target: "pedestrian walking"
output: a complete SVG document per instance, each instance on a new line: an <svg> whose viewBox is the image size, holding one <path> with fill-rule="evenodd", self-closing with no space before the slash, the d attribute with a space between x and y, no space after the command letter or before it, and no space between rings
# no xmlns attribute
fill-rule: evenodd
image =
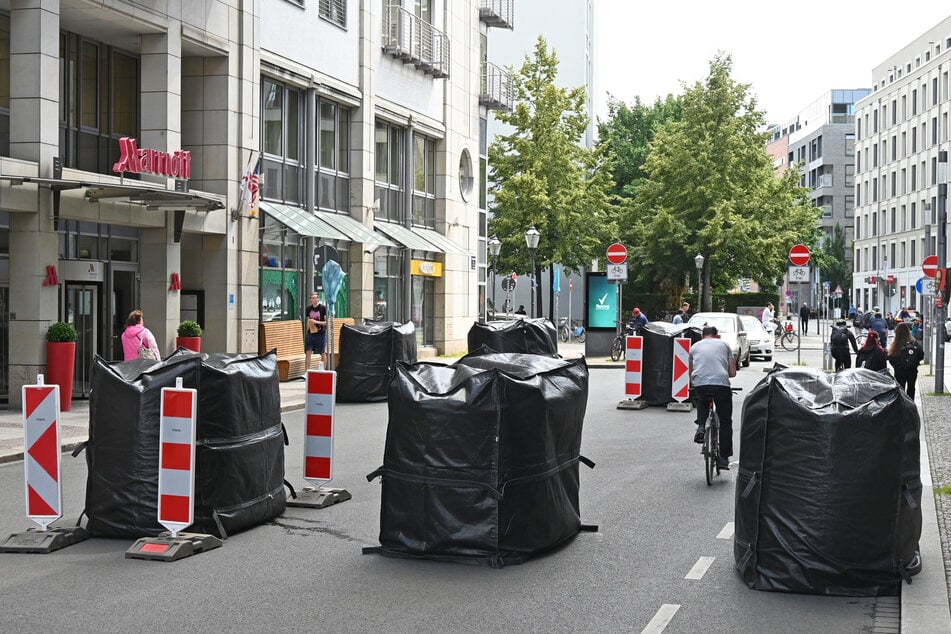
<svg viewBox="0 0 951 634"><path fill-rule="evenodd" d="M876 330L869 330L865 343L858 351L856 355L856 367L887 373L887 364L885 351L879 343L879 336Z"/></svg>
<svg viewBox="0 0 951 634"><path fill-rule="evenodd" d="M131 312L127 318L126 325L121 337L123 348L124 360L127 361L142 358L157 360L162 358L154 336L149 329L145 327L143 311L136 309Z"/></svg>
<svg viewBox="0 0 951 634"><path fill-rule="evenodd" d="M810 312L808 304L804 303L801 307L799 312L800 322L800 330L803 335L808 335L808 329L810 316Z"/></svg>
<svg viewBox="0 0 951 634"><path fill-rule="evenodd" d="M318 355L318 370L324 363L324 355L326 344L326 331L328 312L327 307L319 301L319 294L315 291L310 294L310 302L306 310L305 359L305 367L311 370L311 359L314 352Z"/></svg>
<svg viewBox="0 0 951 634"><path fill-rule="evenodd" d="M907 323L902 322L896 325L894 339L888 351L888 361L892 366L895 380L905 390L909 397L914 397L919 365L923 359L924 355L922 347L913 336L911 328Z"/></svg>
<svg viewBox="0 0 951 634"><path fill-rule="evenodd" d="M771 336L774 334L776 326L774 319L774 307L772 303L767 303L766 307L763 310L761 317L761 321L763 326Z"/></svg>
<svg viewBox="0 0 951 634"><path fill-rule="evenodd" d="M859 351L855 337L850 330L845 320L840 319L835 322L830 337L830 353L835 361L835 370L840 371L851 367L851 353L856 353ZM849 346L851 346L851 352L850 354Z"/></svg>

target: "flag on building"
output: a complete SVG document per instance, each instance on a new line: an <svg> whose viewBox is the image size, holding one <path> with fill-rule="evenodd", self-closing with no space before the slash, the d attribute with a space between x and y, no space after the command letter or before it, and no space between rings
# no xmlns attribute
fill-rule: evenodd
<svg viewBox="0 0 951 634"><path fill-rule="evenodd" d="M250 217L256 216L259 198L260 174L260 161L250 162L250 161L241 180L241 202L248 205L249 213Z"/></svg>

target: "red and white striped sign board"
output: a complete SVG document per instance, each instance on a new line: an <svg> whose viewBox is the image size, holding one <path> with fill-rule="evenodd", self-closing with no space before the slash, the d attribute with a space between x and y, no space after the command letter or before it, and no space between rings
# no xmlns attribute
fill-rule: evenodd
<svg viewBox="0 0 951 634"><path fill-rule="evenodd" d="M304 452L304 479L317 487L332 479L333 468L333 431L336 378L336 371L311 370L307 372L306 421Z"/></svg>
<svg viewBox="0 0 951 634"><path fill-rule="evenodd" d="M59 385L43 385L43 375L38 375L38 385L22 386L22 395L24 426L24 460L26 511L27 517L41 526L44 532L51 523L62 516L61 463L60 429L58 415L60 408Z"/></svg>
<svg viewBox="0 0 951 634"><path fill-rule="evenodd" d="M162 388L161 393L160 416L160 435L158 497L158 522L172 533L173 538L194 522L195 447L196 439L197 390L182 388L182 378L176 378L176 388Z"/></svg>
<svg viewBox="0 0 951 634"><path fill-rule="evenodd" d="M626 395L636 398L640 397L642 392L643 337L639 336L626 336L625 364L625 391Z"/></svg>
<svg viewBox="0 0 951 634"><path fill-rule="evenodd" d="M683 402L689 398L689 355L691 343L689 338L680 337L673 339L673 351L672 388L671 397L678 402Z"/></svg>

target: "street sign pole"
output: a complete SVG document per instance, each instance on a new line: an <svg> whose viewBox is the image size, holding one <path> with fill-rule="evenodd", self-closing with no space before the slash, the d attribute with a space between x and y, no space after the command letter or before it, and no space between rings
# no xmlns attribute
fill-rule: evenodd
<svg viewBox="0 0 951 634"><path fill-rule="evenodd" d="M947 204L948 158L947 150L939 149L938 156L938 172L937 176L938 184L938 213L937 242L938 268L944 273L947 266L946 258ZM940 287L935 290L935 302L936 314L934 319L936 347L934 367L935 385L936 392L945 393L944 374L945 350L945 338L940 330L944 328L945 296Z"/></svg>

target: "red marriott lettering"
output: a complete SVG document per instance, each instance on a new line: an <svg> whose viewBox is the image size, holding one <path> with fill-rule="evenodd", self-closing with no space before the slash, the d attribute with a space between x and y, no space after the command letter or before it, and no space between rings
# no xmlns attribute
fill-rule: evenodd
<svg viewBox="0 0 951 634"><path fill-rule="evenodd" d="M120 157L113 167L113 172L147 173L187 180L190 179L190 169L191 157L189 151L179 150L172 153L145 148L139 150L135 138L123 137L119 139Z"/></svg>

